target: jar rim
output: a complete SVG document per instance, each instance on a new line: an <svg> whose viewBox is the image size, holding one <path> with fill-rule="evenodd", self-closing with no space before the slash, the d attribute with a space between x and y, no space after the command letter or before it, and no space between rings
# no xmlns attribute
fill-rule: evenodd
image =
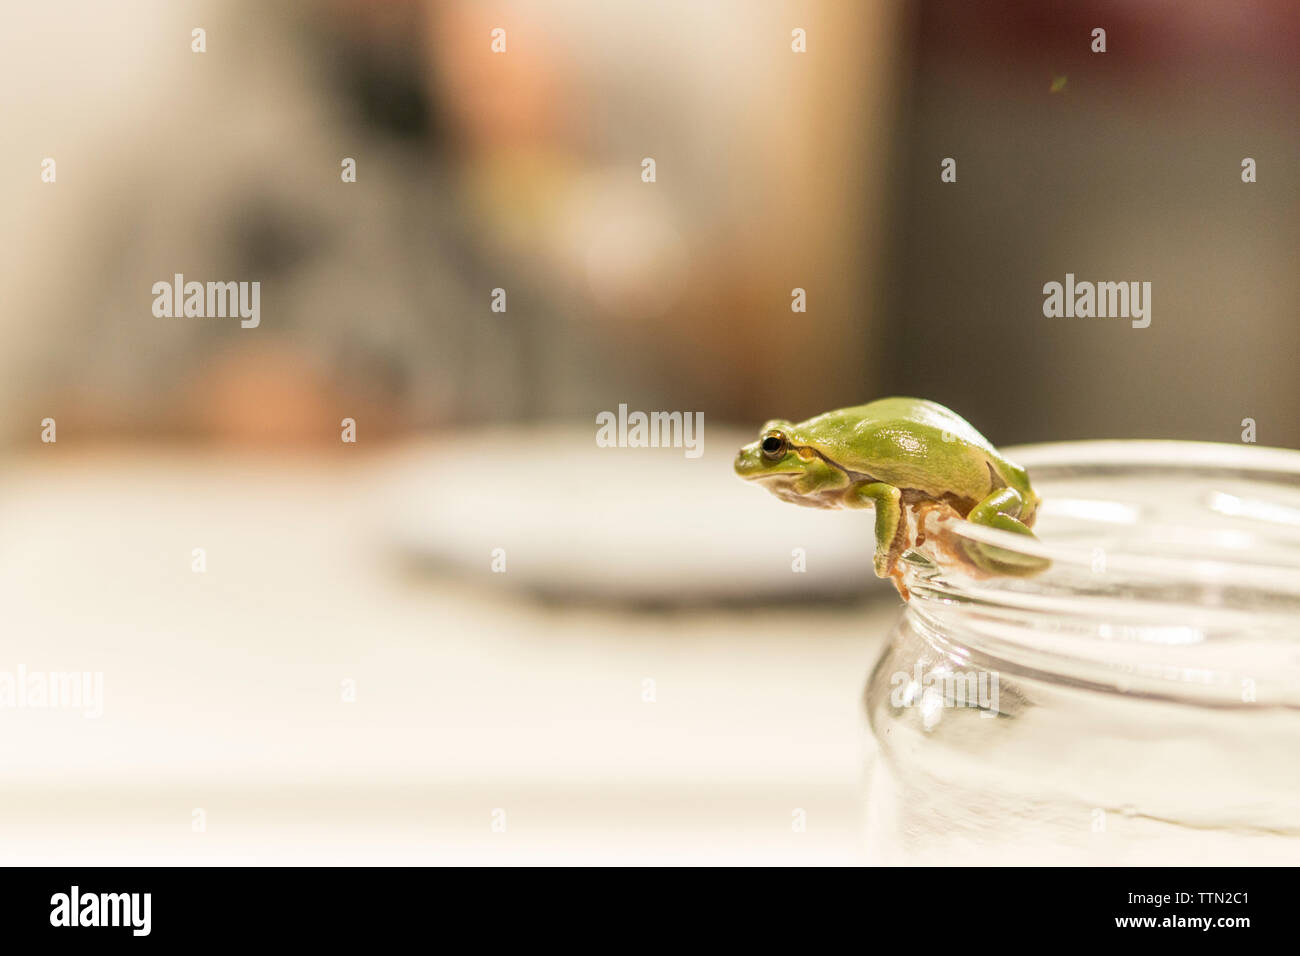
<svg viewBox="0 0 1300 956"><path fill-rule="evenodd" d="M1052 562L1048 569L1030 577L975 577L923 547L910 550L902 560L903 581L910 593L908 611L922 631L960 657L980 656L1051 678L1133 692L1193 696L1219 704L1269 702L1300 705L1300 452L1276 448L1183 441L1107 440L1026 445L1005 449L1007 456L1027 470L1041 501L1035 539L956 520L944 526L952 536Z"/></svg>

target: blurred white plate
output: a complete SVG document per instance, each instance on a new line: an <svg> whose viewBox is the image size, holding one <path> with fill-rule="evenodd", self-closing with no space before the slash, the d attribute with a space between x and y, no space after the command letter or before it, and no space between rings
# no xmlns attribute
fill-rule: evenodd
<svg viewBox="0 0 1300 956"><path fill-rule="evenodd" d="M861 596L890 588L872 575L872 513L804 509L780 502L761 488L746 485L731 472L737 447L754 437L748 433L706 427L701 457L688 459L682 449L599 448L595 443L595 426L588 430L550 427L525 430L481 430L444 436L412 445L395 456L385 482L389 537L405 556L430 567L479 578L487 585L520 588L557 598L659 603L767 602ZM504 549L506 573L492 572L493 549ZM795 549L803 549L806 572L794 572Z"/></svg>

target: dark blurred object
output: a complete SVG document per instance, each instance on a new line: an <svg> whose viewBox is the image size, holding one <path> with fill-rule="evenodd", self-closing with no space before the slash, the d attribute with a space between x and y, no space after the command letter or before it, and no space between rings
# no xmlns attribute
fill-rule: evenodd
<svg viewBox="0 0 1300 956"><path fill-rule="evenodd" d="M436 125L432 100L428 94L424 41L426 24L425 5L419 0L331 0L335 16L305 18L304 25L315 37L311 47L324 73L341 96L346 99L357 122L371 127L375 134L406 141L419 148L428 148L445 132Z"/></svg>
<svg viewBox="0 0 1300 956"><path fill-rule="evenodd" d="M1004 1L980 5L944 0L912 6L916 39L899 138L901 187L895 194L888 335L887 391L924 395L959 409L997 443L1092 437L1148 437L1239 441L1244 417L1257 419L1260 444L1300 446L1297 302L1300 298L1300 182L1295 158L1300 154L1300 6L1289 2L1147 4ZM1152 324L1140 330L1123 320L1044 318L1042 286L1068 273L1089 281L1152 281ZM957 183L940 182L940 161L957 159ZM1244 157L1258 162L1258 183L1241 182ZM1106 53L1092 53L1092 29L1106 29ZM1064 75L1069 83L1052 93L1053 82Z"/></svg>

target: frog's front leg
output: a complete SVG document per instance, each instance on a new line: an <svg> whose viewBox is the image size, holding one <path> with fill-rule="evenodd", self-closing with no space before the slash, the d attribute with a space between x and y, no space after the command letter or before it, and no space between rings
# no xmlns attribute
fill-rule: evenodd
<svg viewBox="0 0 1300 956"><path fill-rule="evenodd" d="M889 577L903 549L903 514L900 501L901 495L899 488L882 482L874 482L854 487L845 500L849 507L874 507L876 548L873 562L876 575L881 578Z"/></svg>
<svg viewBox="0 0 1300 956"><path fill-rule="evenodd" d="M992 492L974 507L967 516L967 520L979 525L1036 538L1030 528L1019 519L1026 505L1023 495L1014 488L1006 487ZM1050 561L977 542L967 540L962 543L967 556L979 567L992 573L1027 576L1044 570L1050 566Z"/></svg>

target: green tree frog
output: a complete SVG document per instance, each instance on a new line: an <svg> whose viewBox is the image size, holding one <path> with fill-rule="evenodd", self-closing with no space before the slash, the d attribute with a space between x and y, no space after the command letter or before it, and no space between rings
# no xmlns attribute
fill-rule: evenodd
<svg viewBox="0 0 1300 956"><path fill-rule="evenodd" d="M974 523L1030 537L1040 501L1024 469L1009 461L963 418L940 404L920 398L893 397L825 413L798 424L783 420L768 421L757 440L741 448L733 466L740 477L765 487L783 501L816 508L875 508L875 574L882 578L893 575L900 592L907 596L896 565L903 551L925 539L911 540L906 513L911 508L915 530L924 527L924 513L936 508ZM1048 561L963 539L958 553L984 572L1025 576L1045 569Z"/></svg>

